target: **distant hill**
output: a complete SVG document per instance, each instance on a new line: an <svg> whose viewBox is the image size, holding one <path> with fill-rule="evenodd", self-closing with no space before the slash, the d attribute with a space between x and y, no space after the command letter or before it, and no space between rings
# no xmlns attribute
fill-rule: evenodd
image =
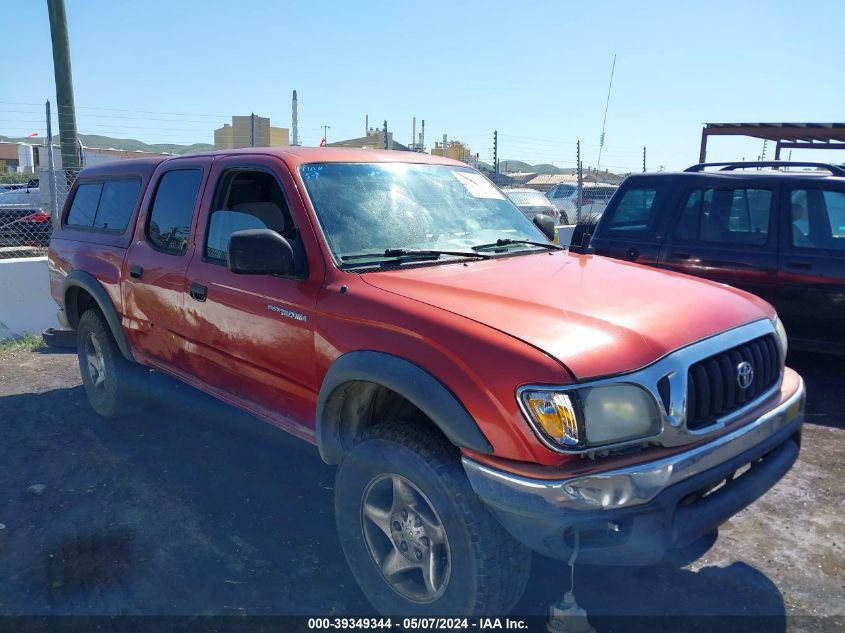
<svg viewBox="0 0 845 633"><path fill-rule="evenodd" d="M529 172L535 171L533 166L525 162L516 160L499 160L499 171L502 173Z"/></svg>
<svg viewBox="0 0 845 633"><path fill-rule="evenodd" d="M513 160L500 160L500 173L528 172L540 174L572 174L576 172L575 168L560 168L550 164L544 163L532 165L523 161Z"/></svg>
<svg viewBox="0 0 845 633"><path fill-rule="evenodd" d="M78 134L82 144L87 147L119 149L126 151L142 151L159 153L182 154L211 150L215 149L212 144L198 143L190 145L168 144L149 144L133 139L122 139L99 135ZM35 144L45 144L45 137L15 138L0 135L0 141L17 142L23 142ZM54 136L54 142L58 144L58 136Z"/></svg>

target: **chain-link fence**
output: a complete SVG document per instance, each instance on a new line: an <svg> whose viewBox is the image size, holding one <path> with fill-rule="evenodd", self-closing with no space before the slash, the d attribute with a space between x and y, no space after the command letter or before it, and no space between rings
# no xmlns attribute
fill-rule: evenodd
<svg viewBox="0 0 845 633"><path fill-rule="evenodd" d="M57 223L65 201L78 170L62 170L40 169L37 174L27 185L0 192L0 259L43 256L46 252L53 229Z"/></svg>

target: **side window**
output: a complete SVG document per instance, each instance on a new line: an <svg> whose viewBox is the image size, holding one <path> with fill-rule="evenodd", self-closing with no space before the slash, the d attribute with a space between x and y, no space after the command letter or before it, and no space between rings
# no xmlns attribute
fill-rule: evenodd
<svg viewBox="0 0 845 633"><path fill-rule="evenodd" d="M147 236L151 243L161 249L176 254L183 254L187 248L187 242L203 172L197 169L167 171L160 180L152 206L147 228Z"/></svg>
<svg viewBox="0 0 845 633"><path fill-rule="evenodd" d="M102 183L85 183L78 186L70 209L66 221L66 225L70 227L91 228L93 225L103 185Z"/></svg>
<svg viewBox="0 0 845 633"><path fill-rule="evenodd" d="M843 246L842 241L845 241L845 192L837 191L824 191L823 194L831 236L835 240L840 240L837 247L842 250Z"/></svg>
<svg viewBox="0 0 845 633"><path fill-rule="evenodd" d="M94 229L109 231L125 231L131 215L137 203L140 192L141 184L140 180L134 179L132 180L117 180L104 182L94 222Z"/></svg>
<svg viewBox="0 0 845 633"><path fill-rule="evenodd" d="M275 178L269 172L238 169L222 174L215 197L214 209L210 215L204 254L207 259L226 263L229 239L233 232L249 229L268 229L276 231L296 247L297 232L281 188Z"/></svg>
<svg viewBox="0 0 845 633"><path fill-rule="evenodd" d="M657 189L648 187L632 187L625 191L615 208L611 210L604 229L610 232L639 233L647 231L655 219L655 200L657 196Z"/></svg>
<svg viewBox="0 0 845 633"><path fill-rule="evenodd" d="M680 215L674 234L676 238L684 240L698 240L709 242L729 244L764 245L768 240L772 195L771 190L755 189L711 189L696 189L690 193Z"/></svg>
<svg viewBox="0 0 845 633"><path fill-rule="evenodd" d="M792 246L799 248L839 250L845 251L845 192L815 189L793 190L790 196Z"/></svg>

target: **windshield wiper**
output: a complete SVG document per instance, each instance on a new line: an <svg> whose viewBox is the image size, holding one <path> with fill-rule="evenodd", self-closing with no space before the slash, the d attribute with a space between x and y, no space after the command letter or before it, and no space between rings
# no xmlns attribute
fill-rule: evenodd
<svg viewBox="0 0 845 633"><path fill-rule="evenodd" d="M527 240L518 240L507 238L499 238L496 242L478 245L471 248L475 251L481 251L491 249L499 248L511 245L528 245L535 246L552 250L565 250L564 247L547 242L543 242Z"/></svg>
<svg viewBox="0 0 845 633"><path fill-rule="evenodd" d="M383 251L377 252L365 253L341 256L340 260L347 261L362 260L366 259L401 258L405 258L419 260L424 260L428 259L435 260L445 255L450 256L460 256L481 259L488 259L492 256L473 251L456 250L420 249L394 248L388 248Z"/></svg>

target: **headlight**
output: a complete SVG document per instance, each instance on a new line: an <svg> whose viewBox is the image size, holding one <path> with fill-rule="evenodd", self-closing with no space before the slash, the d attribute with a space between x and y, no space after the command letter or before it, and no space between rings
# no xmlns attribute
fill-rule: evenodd
<svg viewBox="0 0 845 633"><path fill-rule="evenodd" d="M776 315L773 322L784 359L785 360L788 348L788 341L786 332L784 327L778 316Z"/></svg>
<svg viewBox="0 0 845 633"><path fill-rule="evenodd" d="M563 392L540 390L525 390L521 395L524 408L534 429L545 443L553 448L568 449L583 449L619 443L658 435L661 427L661 416L654 398L642 388L632 384L619 383Z"/></svg>

